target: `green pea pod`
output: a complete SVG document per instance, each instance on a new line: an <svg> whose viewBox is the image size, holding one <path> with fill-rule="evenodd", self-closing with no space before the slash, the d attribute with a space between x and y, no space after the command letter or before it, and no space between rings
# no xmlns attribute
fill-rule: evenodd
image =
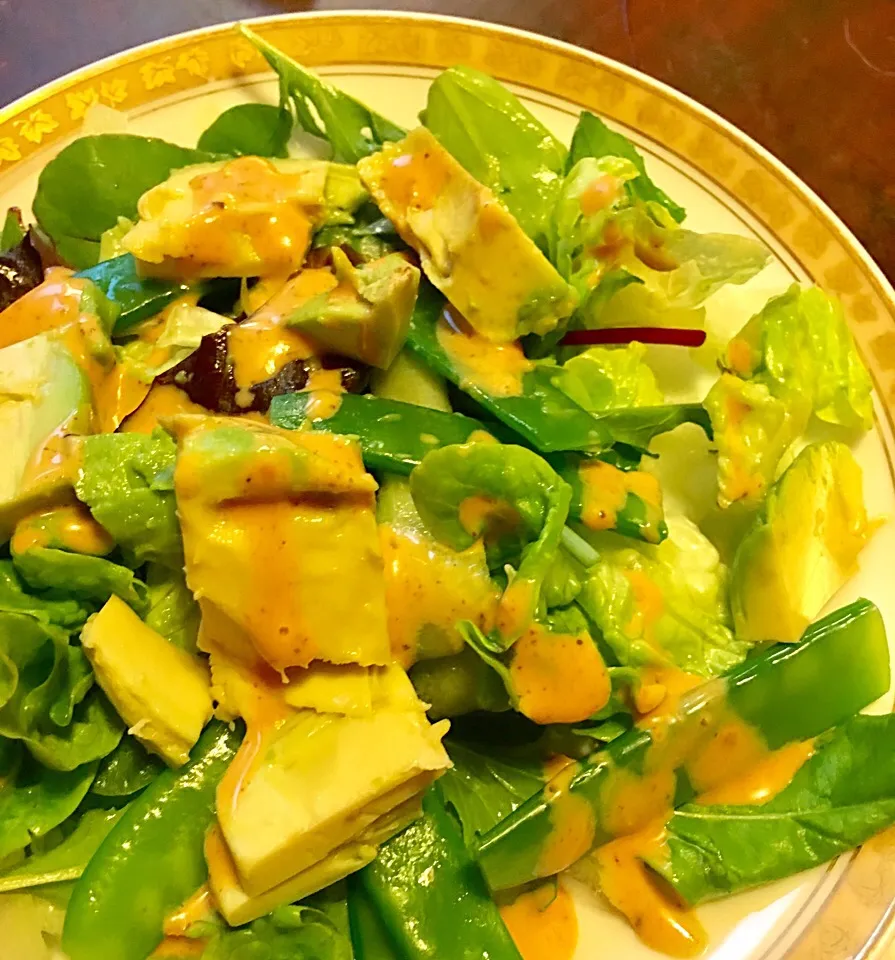
<svg viewBox="0 0 895 960"><path fill-rule="evenodd" d="M65 920L61 945L71 960L144 960L163 939L162 927L165 917L184 902L205 881L207 873L203 852L204 836L214 816L216 786L236 753L243 733L215 720L204 731L192 753L191 761L179 770L166 770L135 800L99 848L75 886Z"/></svg>
<svg viewBox="0 0 895 960"><path fill-rule="evenodd" d="M327 419L309 419L307 415L311 394L302 392L274 397L270 410L271 423L285 429L296 429L307 425L312 429L359 437L364 462L368 469L407 476L430 453L443 447L466 443L477 434L490 434L502 442L514 443L519 441L503 424L486 424L474 418L401 401L372 396L343 395L339 409ZM629 493L624 503L616 512L613 523L608 528L648 542L660 542L667 534L661 507L646 502L635 493ZM585 501L579 469L585 459L575 454L559 454L547 458L572 488L573 494L569 515L571 520L581 520ZM598 459L630 466L608 451Z"/></svg>
<svg viewBox="0 0 895 960"><path fill-rule="evenodd" d="M395 946L395 956L403 960L482 960L522 960L481 877L465 847L460 826L446 807L437 783L423 799L424 816L382 847L376 860L358 874L359 881ZM384 960L389 955L381 953L361 953L361 959Z"/></svg>
<svg viewBox="0 0 895 960"><path fill-rule="evenodd" d="M558 872L614 835L609 822L614 810L613 793L620 782L670 768L676 778L675 807L696 795L685 766L702 744L730 717L743 721L771 750L816 736L856 713L888 690L890 680L889 655L884 625L878 609L867 600L859 600L819 621L808 629L800 643L776 645L686 695L660 736L654 740L648 730L633 729L587 759L566 767L558 776L483 836L478 847L478 861L491 888L499 891ZM564 830L576 829L577 843L556 842ZM624 832L646 825L632 820ZM646 820L658 815L658 811L647 811Z"/></svg>
<svg viewBox="0 0 895 960"><path fill-rule="evenodd" d="M158 313L176 299L190 292L193 287L182 282L141 276L137 269L137 262L131 254L125 254L81 271L75 276L90 279L120 311L115 324L114 335L125 334L138 323Z"/></svg>
<svg viewBox="0 0 895 960"><path fill-rule="evenodd" d="M348 879L348 907L350 931L355 960L399 960L399 956L378 912L364 886L355 875Z"/></svg>
<svg viewBox="0 0 895 960"><path fill-rule="evenodd" d="M522 379L522 392L519 396L498 397L469 382L438 341L437 323L444 306L444 300L430 284L423 281L411 320L407 344L426 364L464 391L495 417L513 430L531 446L543 453L566 451L596 452L620 445L645 451L653 437L686 422L698 423L710 436L711 425L708 415L701 404L686 404L613 410L591 414L553 384L558 369L550 364L537 363Z"/></svg>

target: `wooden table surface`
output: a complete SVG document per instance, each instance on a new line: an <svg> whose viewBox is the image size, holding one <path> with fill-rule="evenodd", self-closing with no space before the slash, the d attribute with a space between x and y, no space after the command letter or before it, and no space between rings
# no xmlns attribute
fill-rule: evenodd
<svg viewBox="0 0 895 960"><path fill-rule="evenodd" d="M388 0L374 4L349 0L0 0L0 103L4 103L61 74L113 52L166 35L230 19L296 11L358 8L411 9L464 16L513 25L568 41L620 60L664 81L709 106L761 142L817 191L854 231L890 277L895 281L895 0L415 0Z"/></svg>

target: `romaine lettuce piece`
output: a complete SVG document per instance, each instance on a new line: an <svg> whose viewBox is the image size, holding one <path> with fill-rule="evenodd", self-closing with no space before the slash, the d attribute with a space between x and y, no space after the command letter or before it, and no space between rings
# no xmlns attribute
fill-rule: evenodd
<svg viewBox="0 0 895 960"><path fill-rule="evenodd" d="M717 676L743 659L750 646L732 633L727 601L727 571L712 544L684 517L668 517L669 538L657 546L636 543L611 533L585 535L600 553L600 560L591 570L576 601L598 628L622 665L669 664L705 677Z"/></svg>
<svg viewBox="0 0 895 960"><path fill-rule="evenodd" d="M759 381L743 380L725 372L710 390L704 402L712 422L715 442L718 452L718 504L725 509L735 502L756 503L760 501L775 478L779 462L805 429L810 413L809 405L800 394L790 395L789 402L774 395L766 385Z"/></svg>
<svg viewBox="0 0 895 960"><path fill-rule="evenodd" d="M621 408L659 406L665 402L653 372L644 360L647 348L636 342L620 348L593 347L566 361L561 368L561 372L553 381L556 386L588 411L595 412Z"/></svg>
<svg viewBox="0 0 895 960"><path fill-rule="evenodd" d="M847 447L840 442L814 443L803 450L772 487L758 516L738 547L731 568L731 607L737 638L748 643L772 641L796 642L808 625L857 569L857 558L873 531L864 507L862 470Z"/></svg>
<svg viewBox="0 0 895 960"><path fill-rule="evenodd" d="M525 232L540 246L545 239L551 211L561 183L567 150L506 87L491 77L465 66L453 66L439 75L429 87L427 106L420 119L438 140L473 177L492 191L511 213Z"/></svg>
<svg viewBox="0 0 895 960"><path fill-rule="evenodd" d="M723 361L725 369L744 379L753 379L764 383L774 395L784 400L792 394L808 399L815 415L823 421L857 429L869 429L873 423L872 382L858 354L839 301L815 287L801 288L794 284L786 293L770 300L760 313L752 318L728 346Z"/></svg>

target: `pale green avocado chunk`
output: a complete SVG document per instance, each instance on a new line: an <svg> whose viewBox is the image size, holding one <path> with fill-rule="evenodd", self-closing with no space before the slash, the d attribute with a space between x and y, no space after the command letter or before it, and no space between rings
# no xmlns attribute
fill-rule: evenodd
<svg viewBox="0 0 895 960"><path fill-rule="evenodd" d="M848 447L838 442L823 442L806 447L770 489L763 508L737 549L731 569L731 607L737 638L749 642L795 642L857 568L857 558L873 531L864 507L862 471Z"/></svg>
<svg viewBox="0 0 895 960"><path fill-rule="evenodd" d="M91 392L89 382L72 353L58 337L48 332L0 349L0 446L4 452L0 460L0 543L8 539L18 521L32 511L57 505L71 496L72 478L62 455L63 435L89 432L91 415Z"/></svg>
<svg viewBox="0 0 895 960"><path fill-rule="evenodd" d="M288 318L287 325L300 331L322 346L381 369L388 368L405 342L419 286L420 271L399 254L392 254L371 262L355 267L340 248L332 248L333 267L338 283L333 289L315 296L304 303Z"/></svg>
<svg viewBox="0 0 895 960"><path fill-rule="evenodd" d="M358 162L359 175L382 211L393 222L402 239L418 252L424 273L481 336L495 342L510 342L528 333L547 334L575 309L577 296L495 195L467 172L426 128L420 127L411 131L403 141L386 144L382 150Z"/></svg>
<svg viewBox="0 0 895 960"><path fill-rule="evenodd" d="M116 596L112 596L100 611L89 619L81 634L82 647L93 667L97 682L122 718L130 727L129 732L147 748L173 767L179 767L189 759L189 753L213 713L209 672L200 660L176 647L143 622L129 606Z"/></svg>

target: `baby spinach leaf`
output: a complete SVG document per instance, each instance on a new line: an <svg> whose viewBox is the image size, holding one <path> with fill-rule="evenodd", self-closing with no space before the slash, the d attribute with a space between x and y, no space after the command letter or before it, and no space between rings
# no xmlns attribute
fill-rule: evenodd
<svg viewBox="0 0 895 960"><path fill-rule="evenodd" d="M19 245L25 238L27 231L23 222L20 208L13 207L7 211L0 234L0 253L4 253Z"/></svg>
<svg viewBox="0 0 895 960"><path fill-rule="evenodd" d="M858 715L821 737L815 753L799 770L788 787L764 805L687 805L675 811L667 826L668 859L649 861L650 866L666 879L687 903L695 904L795 874L847 852L895 822L895 714L880 716Z"/></svg>
<svg viewBox="0 0 895 960"><path fill-rule="evenodd" d="M216 155L175 145L164 140L127 134L101 134L79 138L65 148L44 167L40 175L33 207L38 223L54 243L63 260L78 269L91 266L98 261L100 239L104 231L116 226L119 217L136 219L138 199L150 188L165 180L174 169L218 159Z"/></svg>
<svg viewBox="0 0 895 960"><path fill-rule="evenodd" d="M465 66L454 66L440 74L430 86L423 121L441 143L472 176L493 191L532 239L542 244L563 176L567 150L505 86L489 76Z"/></svg>
<svg viewBox="0 0 895 960"><path fill-rule="evenodd" d="M78 878L95 852L121 816L126 808L106 810L95 809L84 812L71 834L60 843L45 853L30 856L21 864L0 876L0 893L28 890L40 896L40 887L70 881Z"/></svg>
<svg viewBox="0 0 895 960"><path fill-rule="evenodd" d="M686 211L654 183L647 173L643 158L630 140L623 135L610 129L600 118L588 111L582 111L571 144L567 164L567 173L584 157L600 158L606 156L620 157L631 162L637 168L638 176L625 184L626 190L631 198L645 202L656 202L665 208L679 224L685 219Z"/></svg>
<svg viewBox="0 0 895 960"><path fill-rule="evenodd" d="M223 112L201 135L197 144L197 149L212 153L234 156L249 155L278 158L288 158L287 145L291 135L293 123L292 117L288 110L266 104L251 103L236 105Z"/></svg>
<svg viewBox="0 0 895 960"><path fill-rule="evenodd" d="M96 777L91 788L91 792L104 797L126 797L131 796L148 786L165 768L164 763L153 755L148 753L136 739L129 735L124 735L115 749L102 760Z"/></svg>
<svg viewBox="0 0 895 960"><path fill-rule="evenodd" d="M86 794L98 768L95 761L71 771L61 771L48 769L30 758L18 744L13 745L13 751L9 750L10 741L0 741L0 754L6 754L7 763L0 762L0 771L6 774L0 781L0 859L25 848L37 837L41 837L70 817Z"/></svg>
<svg viewBox="0 0 895 960"><path fill-rule="evenodd" d="M499 601L496 636L492 639L497 649L507 649L528 625L540 601L541 587L560 546L571 497L571 489L539 455L519 446L475 442L444 447L427 455L411 474L410 483L415 507L434 537L456 550L464 550L482 536L490 555L503 559L518 552L520 557L516 573Z"/></svg>
<svg viewBox="0 0 895 960"><path fill-rule="evenodd" d="M86 503L95 519L111 534L132 566L137 567L150 560L174 569L181 569L183 561L183 549L172 484L164 479L175 461L175 443L167 433L158 430L151 435L132 433L97 434L81 440L82 463L75 489L79 499Z"/></svg>
<svg viewBox="0 0 895 960"><path fill-rule="evenodd" d="M149 607L144 619L146 623L176 646L189 652L195 652L200 619L199 607L187 585L182 569L167 568L159 564L151 563L146 568L146 580Z"/></svg>
<svg viewBox="0 0 895 960"><path fill-rule="evenodd" d="M547 779L543 765L527 759L516 759L487 752L483 746L475 746L451 740L446 745L454 766L440 779L440 788L446 804L455 812L462 826L464 842L471 848L475 841L542 788Z"/></svg>
<svg viewBox="0 0 895 960"><path fill-rule="evenodd" d="M384 142L400 140L407 132L321 79L278 50L244 25L239 26L241 33L254 44L279 76L281 108L292 110L296 121L302 129L326 141L331 145L335 161L353 163L377 150Z"/></svg>

